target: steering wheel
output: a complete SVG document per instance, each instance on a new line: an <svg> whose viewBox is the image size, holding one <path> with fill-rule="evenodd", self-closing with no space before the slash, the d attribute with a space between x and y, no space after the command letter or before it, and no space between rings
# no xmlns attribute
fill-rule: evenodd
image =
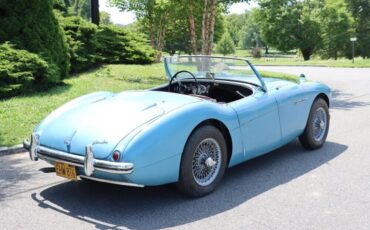
<svg viewBox="0 0 370 230"><path fill-rule="evenodd" d="M186 70L181 70L183 71L179 71L174 74L171 79L168 86L168 91L171 92L175 92L172 90L172 86L174 79L176 79L179 74L182 73L187 73L193 78L195 82L196 91L195 95L196 94L199 92L199 87L198 82L195 76L190 72ZM181 83L180 79L178 79L177 82L179 86L179 93L183 94L182 88L183 88L182 84ZM185 90L186 88L186 86L184 86Z"/></svg>

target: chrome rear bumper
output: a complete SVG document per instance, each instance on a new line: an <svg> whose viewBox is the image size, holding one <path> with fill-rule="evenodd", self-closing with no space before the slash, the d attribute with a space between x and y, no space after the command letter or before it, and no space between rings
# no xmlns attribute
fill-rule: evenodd
<svg viewBox="0 0 370 230"><path fill-rule="evenodd" d="M133 172L134 166L132 163L122 162L115 162L103 160L95 159L93 155L92 148L90 145L86 147L86 151L85 156L76 155L69 153L45 147L38 144L38 138L32 134L31 142L24 140L23 147L29 151L30 156L31 160L36 161L40 158L41 159L54 162L55 161L61 162L80 167L84 168L85 174L88 176L92 175L94 171L98 171L116 174L129 174Z"/></svg>

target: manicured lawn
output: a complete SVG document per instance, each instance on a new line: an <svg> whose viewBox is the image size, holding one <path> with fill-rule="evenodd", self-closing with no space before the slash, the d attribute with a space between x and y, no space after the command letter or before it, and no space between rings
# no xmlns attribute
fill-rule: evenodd
<svg viewBox="0 0 370 230"><path fill-rule="evenodd" d="M252 57L251 62L255 65L281 65L290 66L288 65L295 66L311 66L334 67L342 67L359 68L363 68L370 67L370 59L355 58L355 63L353 65L352 60L344 59L333 60L333 59L326 60L312 59L314 60L304 61L303 59L299 58L267 58L253 59Z"/></svg>
<svg viewBox="0 0 370 230"><path fill-rule="evenodd" d="M276 55L272 54L271 57L252 58L249 50L243 50L237 49L235 54L229 55L227 56L235 56L248 59L255 65L274 65L297 66L312 66L335 67L344 67L361 68L370 67L370 59L356 58L353 65L352 60L347 59L343 59L333 60L335 59L323 60L314 58L309 61L304 61L302 57L297 57L294 55ZM217 55L223 56L220 54L214 54ZM264 52L264 50L261 51Z"/></svg>
<svg viewBox="0 0 370 230"><path fill-rule="evenodd" d="M45 92L36 92L32 94L22 95L4 100L0 100L0 146L10 146L20 144L24 138L28 137L37 124L48 114L56 108L72 99L82 95L97 91L108 91L119 92L124 90L141 89L147 89L165 83L167 79L164 72L163 64L155 64L146 66L134 65L108 65L92 71L74 76L68 79L64 80L63 84L54 87ZM269 72L260 72L266 77L281 77L287 79L294 79L295 75L273 73Z"/></svg>

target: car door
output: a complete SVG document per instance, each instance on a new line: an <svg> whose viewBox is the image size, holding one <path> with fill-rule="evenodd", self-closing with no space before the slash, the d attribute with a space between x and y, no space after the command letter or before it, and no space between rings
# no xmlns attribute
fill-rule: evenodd
<svg viewBox="0 0 370 230"><path fill-rule="evenodd" d="M278 107L274 91L270 92L257 91L254 95L241 99L229 104L236 112L238 116L240 128L244 149L244 159L247 160L270 151L280 146L281 140L281 133L279 115Z"/></svg>
<svg viewBox="0 0 370 230"><path fill-rule="evenodd" d="M285 83L280 86L276 88L277 91L275 95L278 105L280 117L281 126L282 134L282 142L285 143L290 142L304 131L307 121L309 112L312 102L312 96L304 88L301 84L291 83Z"/></svg>

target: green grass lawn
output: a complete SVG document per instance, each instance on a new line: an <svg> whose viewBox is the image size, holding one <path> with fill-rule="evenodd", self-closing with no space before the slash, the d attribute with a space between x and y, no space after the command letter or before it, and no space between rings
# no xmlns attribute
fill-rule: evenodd
<svg viewBox="0 0 370 230"><path fill-rule="evenodd" d="M355 63L352 63L352 60L344 59L332 60L334 59L325 60L315 59L307 61L302 60L304 59L298 58L261 58L257 59L251 58L251 62L255 65L271 65L294 66L312 66L335 67L340 67L359 68L363 68L370 67L370 59L366 59L358 58L355 59Z"/></svg>
<svg viewBox="0 0 370 230"><path fill-rule="evenodd" d="M347 59L343 59L333 60L335 59L323 60L314 58L308 61L304 61L302 57L297 57L294 55L278 55L275 57L270 57L252 58L249 50L245 50L237 49L235 54L229 55L227 56L235 56L248 59L255 65L273 65L296 66L312 66L335 67L342 67L361 68L370 67L370 59L355 58L355 62L353 65L352 60ZM217 55L223 56L220 54L214 54Z"/></svg>
<svg viewBox="0 0 370 230"><path fill-rule="evenodd" d="M0 100L0 146L10 146L20 144L24 138L28 137L37 124L48 114L56 108L72 99L82 95L97 91L108 91L119 92L124 90L141 89L147 89L165 83L167 79L164 72L163 64L145 65L109 65L81 74L72 77L68 79L64 80L63 84L51 88L46 92L35 92L31 94L22 95L8 99ZM273 73L269 72L260 72L264 77L278 77L286 79L296 79L295 75Z"/></svg>

